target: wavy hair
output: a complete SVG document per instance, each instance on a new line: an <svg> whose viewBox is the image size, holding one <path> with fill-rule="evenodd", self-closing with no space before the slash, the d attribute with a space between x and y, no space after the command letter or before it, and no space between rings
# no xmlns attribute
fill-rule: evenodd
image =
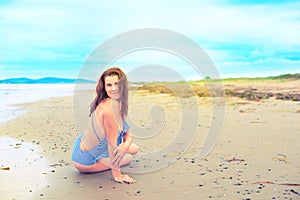
<svg viewBox="0 0 300 200"><path fill-rule="evenodd" d="M96 89L96 94L95 98L91 104L90 107L90 116L91 116L93 112L94 112L101 101L109 97L106 92L105 89L105 79L107 76L111 76L116 75L119 77L119 83L120 97L119 101L121 102L121 116L124 120L125 119L128 113L128 83L127 78L125 74L120 68L116 67L112 67L104 71L101 75L98 81L98 83Z"/></svg>

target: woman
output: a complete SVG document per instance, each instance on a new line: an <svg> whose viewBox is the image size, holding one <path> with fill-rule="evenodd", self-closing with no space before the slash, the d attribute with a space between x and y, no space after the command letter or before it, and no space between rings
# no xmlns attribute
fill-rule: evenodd
<svg viewBox="0 0 300 200"><path fill-rule="evenodd" d="M114 67L103 72L99 79L96 89L96 96L91 105L90 113L90 117L87 130L76 139L74 145L72 156L73 165L82 173L88 173L99 172L111 169L114 180L120 183L133 183L136 181L133 178L120 172L120 166L128 164L132 161L132 154L136 154L138 152L138 148L132 141L132 137L128 125L125 120L128 112L128 84L126 76L123 71L118 68Z"/></svg>

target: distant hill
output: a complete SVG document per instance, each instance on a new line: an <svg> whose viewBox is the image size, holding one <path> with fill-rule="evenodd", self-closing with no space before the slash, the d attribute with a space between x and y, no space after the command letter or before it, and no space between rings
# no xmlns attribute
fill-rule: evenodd
<svg viewBox="0 0 300 200"><path fill-rule="evenodd" d="M95 81L88 80L84 79L74 79L60 78L50 77L47 77L38 79L22 78L12 78L0 80L0 83L3 84L64 84L81 83L95 83Z"/></svg>

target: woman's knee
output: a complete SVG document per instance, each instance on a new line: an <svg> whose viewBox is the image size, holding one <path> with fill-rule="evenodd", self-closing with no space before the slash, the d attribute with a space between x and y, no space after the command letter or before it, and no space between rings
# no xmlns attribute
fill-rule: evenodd
<svg viewBox="0 0 300 200"><path fill-rule="evenodd" d="M137 154L139 150L139 148L136 144L132 143L129 149L129 153L133 155Z"/></svg>

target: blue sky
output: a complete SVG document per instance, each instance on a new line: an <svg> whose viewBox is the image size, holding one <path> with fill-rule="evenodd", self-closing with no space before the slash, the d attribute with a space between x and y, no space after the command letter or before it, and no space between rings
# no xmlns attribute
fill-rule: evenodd
<svg viewBox="0 0 300 200"><path fill-rule="evenodd" d="M287 73L300 73L300 1L288 0L284 1L274 0L262 1L214 0L210 1L188 0L183 1L159 0L143 1L139 0L125 1L120 0L114 1L92 0L88 1L74 0L0 0L0 79L12 77L24 77L38 78L48 76L66 77L71 78L77 77L79 71L87 56L98 46L109 39L121 33L142 28L155 28L166 29L180 33L194 41L203 48L213 61L221 77L250 77L282 74ZM140 51L123 57L115 62L127 73L130 73L135 67L156 64L168 66L187 79L197 79L201 78L188 63L173 55L169 55L164 52L146 51ZM145 78L139 74L140 79Z"/></svg>

